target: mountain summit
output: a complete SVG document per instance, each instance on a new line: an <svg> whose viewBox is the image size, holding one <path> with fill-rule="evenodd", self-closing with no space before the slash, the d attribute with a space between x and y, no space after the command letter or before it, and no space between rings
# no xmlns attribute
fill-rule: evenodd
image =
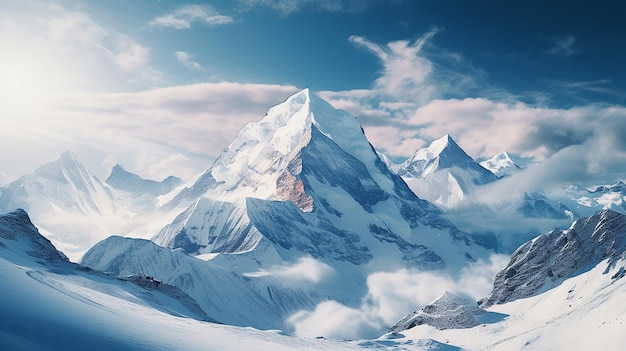
<svg viewBox="0 0 626 351"><path fill-rule="evenodd" d="M425 178L439 171L457 168L472 173L471 179L473 183L479 185L494 181L494 175L476 162L448 135L444 136L434 141L426 148L417 151L413 156L402 163L398 171L398 175L409 178Z"/></svg>
<svg viewBox="0 0 626 351"><path fill-rule="evenodd" d="M262 120L247 125L212 165L193 182L172 195L160 210L175 218L152 238L161 246L201 257L240 276L257 291L262 292L262 299L279 313L280 322L298 310L312 308L322 301L335 300L356 308L367 291L367 276L374 272L403 268L456 271L468 263L487 256L487 250L475 242L470 235L459 230L432 204L415 196L400 177L390 172L368 141L357 119L344 111L338 110L306 89L270 109ZM305 263L324 273L305 284L296 285L282 274L271 274L281 267L302 267ZM116 245L99 246L98 255L86 254L92 267L109 267L105 257L116 257L119 253L108 252ZM153 271L156 279L171 283L191 279L187 271ZM125 274L141 273L142 262L128 260L116 269ZM157 260L157 257L136 257L136 260ZM231 322L249 325L248 318ZM206 302L207 307L218 302L211 297ZM265 327L283 328L273 322Z"/></svg>
<svg viewBox="0 0 626 351"><path fill-rule="evenodd" d="M498 177L500 178L511 174L516 171L522 168L514 162L511 157L507 152L503 152L498 154L487 160L480 162L480 165L490 171Z"/></svg>
<svg viewBox="0 0 626 351"><path fill-rule="evenodd" d="M397 255L420 266L433 268L446 266L442 257L461 249L463 258L466 238L429 203L416 197L399 177L390 173L365 136L357 119L346 112L336 109L306 89L290 97L283 103L271 108L261 121L248 124L208 170L189 187L182 189L167 206L179 207L182 211L173 223L162 230L153 240L164 246L185 248L189 253L231 253L252 251L264 242L283 259L292 258L294 248L313 256L361 264L369 263L379 252L387 254L396 251ZM428 236L441 230L456 237L451 242L460 241L461 246L437 252L422 244L423 240L433 243Z"/></svg>
<svg viewBox="0 0 626 351"><path fill-rule="evenodd" d="M305 89L290 97L282 104L272 107L261 121L248 124L208 170L202 174L192 187L180 193L172 202L176 203L184 198L193 199L205 194L214 199L229 201L247 197L281 201L290 199L302 210L311 211L313 205L310 198L303 189L303 185L299 176L302 171L302 150L311 143L313 139L332 143L334 149L329 157L341 152L361 162L365 169L386 191L393 191L394 184L380 176L382 164L364 135L360 125L356 118L343 111L334 109L330 104Z"/></svg>
<svg viewBox="0 0 626 351"><path fill-rule="evenodd" d="M464 200L468 194L478 186L493 182L499 178L476 162L448 135L444 136L434 141L426 148L419 150L410 158L398 166L397 172L408 184L413 192L421 198L428 200L444 208L451 208L456 206Z"/></svg>

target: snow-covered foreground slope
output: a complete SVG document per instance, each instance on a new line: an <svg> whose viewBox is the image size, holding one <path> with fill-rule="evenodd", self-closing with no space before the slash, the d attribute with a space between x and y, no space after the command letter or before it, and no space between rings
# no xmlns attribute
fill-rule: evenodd
<svg viewBox="0 0 626 351"><path fill-rule="evenodd" d="M421 325L402 332L392 342L400 344L418 339L433 339L449 345L450 349L475 350L581 350L595 350L620 351L626 344L626 335L623 331L626 324L626 279L611 279L626 263L622 261L615 267L606 272L607 262L603 261L591 270L562 282L559 286L536 296L490 307L486 311L506 315L497 322L486 321L474 328L441 330L427 325Z"/></svg>
<svg viewBox="0 0 626 351"><path fill-rule="evenodd" d="M463 302L446 295L421 311L409 315L397 323L392 330L403 335L392 334L398 341L415 338L429 338L441 340L468 350L587 350L592 349L621 350L626 340L626 335L622 332L626 321L626 278L626 216L613 211L607 210L589 217L579 219L567 230L546 233L520 247L513 255L509 264L496 276L492 292L478 303L488 311L484 314L476 313L478 306L474 305L468 310ZM477 326L470 328L474 321Z"/></svg>
<svg viewBox="0 0 626 351"><path fill-rule="evenodd" d="M162 288L144 288L126 280L121 280L71 264L56 251L49 241L39 235L23 211L0 215L0 278L2 285L0 292L0 350L66 350L70 349L111 350L343 350L362 349L356 345L330 340L304 339L286 336L274 331L260 331L250 328L241 328L201 321L202 313L191 302L183 303L182 297Z"/></svg>

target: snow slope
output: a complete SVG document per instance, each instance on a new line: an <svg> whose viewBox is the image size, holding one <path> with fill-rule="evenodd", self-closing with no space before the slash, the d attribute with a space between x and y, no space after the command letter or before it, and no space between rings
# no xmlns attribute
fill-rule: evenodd
<svg viewBox="0 0 626 351"><path fill-rule="evenodd" d="M2 284L0 291L0 348L6 350L58 350L79 349L102 350L239 350L243 349L266 350L346 350L363 349L357 345L336 341L289 337L275 331L260 331L250 328L234 327L202 321L198 311L180 301L181 294L176 296L155 288L144 288L129 281L113 278L70 263L58 253L49 241L39 235L23 210L0 216L0 277Z"/></svg>
<svg viewBox="0 0 626 351"><path fill-rule="evenodd" d="M398 345L409 340L425 338L440 340L465 350L587 350L592 349L621 350L626 340L626 335L622 332L626 314L626 308L623 303L626 293L626 238L626 215L607 210L589 217L579 219L567 230L546 233L520 247L513 255L509 264L496 276L493 291L478 303L488 312L480 320L480 325L468 329L463 323L456 328L443 330L436 319L424 313L410 314L398 323L398 328L390 335ZM449 320L464 317L467 311L457 308L440 308L451 304L436 302L451 300L445 296L433 303L439 313Z"/></svg>
<svg viewBox="0 0 626 351"><path fill-rule="evenodd" d="M534 296L499 305L494 305L486 309L490 313L507 316L503 318L499 317L494 321L486 320L474 328L441 330L427 325L421 325L394 335L389 335L382 338L390 346L401 346L409 343L414 344L417 340L426 339L436 340L446 344L450 350L536 350L545 351L570 350L575 351L596 350L619 351L626 343L626 336L623 332L626 321L626 306L623 302L626 297L626 279L611 279L621 271L626 263L622 260L612 268L607 269L608 263L606 259L587 272L565 280L559 285L550 290ZM393 340L385 340L392 336Z"/></svg>

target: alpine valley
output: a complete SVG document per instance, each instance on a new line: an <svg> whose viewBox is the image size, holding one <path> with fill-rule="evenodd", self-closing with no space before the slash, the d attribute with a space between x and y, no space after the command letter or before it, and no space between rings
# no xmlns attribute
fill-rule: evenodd
<svg viewBox="0 0 626 351"><path fill-rule="evenodd" d="M0 188L0 276L4 284L0 292L0 348L32 350L99 349L237 350L246 349L299 350L375 349L380 350L619 350L625 343L626 289L626 186L620 181L587 189L574 184L531 192L513 188L517 178L538 165L527 165L505 152L478 163L447 134L403 162L395 163L371 145L356 117L342 112L305 88L269 110L261 120L247 125L207 170L187 183L173 175L160 181L145 179L116 164L105 181L99 180L71 151Z"/></svg>

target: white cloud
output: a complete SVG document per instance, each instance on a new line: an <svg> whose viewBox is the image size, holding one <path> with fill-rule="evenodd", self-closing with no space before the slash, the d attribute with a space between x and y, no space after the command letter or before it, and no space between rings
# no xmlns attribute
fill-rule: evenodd
<svg viewBox="0 0 626 351"><path fill-rule="evenodd" d="M555 38L555 43L553 47L548 50L548 54L549 53L556 56L564 57L568 57L575 54L579 52L575 45L576 40L574 36L568 35L569 36L559 37Z"/></svg>
<svg viewBox="0 0 626 351"><path fill-rule="evenodd" d="M429 79L433 74L433 63L422 55L422 51L425 44L436 34L437 30L432 30L416 40L412 43L406 40L395 41L382 46L374 43L362 37L353 35L349 37L349 41L358 46L363 47L375 54L382 63L382 71L379 78L375 81L375 88L388 95L397 96L405 96L408 94L420 94L422 101L427 101L436 96L436 86L432 84Z"/></svg>
<svg viewBox="0 0 626 351"><path fill-rule="evenodd" d="M393 272L380 272L369 275L367 279L368 292L358 308L349 307L334 301L326 301L319 304L311 311L300 311L292 315L286 322L293 327L295 335L310 337L321 336L352 339L361 338L370 338L378 336L389 328L403 316L428 304L447 291L476 300L485 296L491 291L494 277L508 262L509 258L504 255L493 255L487 260L470 264L455 276L441 272L421 271L414 269L403 269Z"/></svg>
<svg viewBox="0 0 626 351"><path fill-rule="evenodd" d="M119 36L117 42L117 49L113 56L115 63L125 71L130 72L142 67L148 64L150 49L136 42L130 38L125 36Z"/></svg>
<svg viewBox="0 0 626 351"><path fill-rule="evenodd" d="M119 87L120 80L126 80L140 87L147 85L151 86L161 79L161 73L150 66L150 49L133 38L101 25L93 16L79 10L72 10L53 4L25 0L18 6L10 6L0 13L0 21L3 25L0 38L3 44L3 54L0 58L3 67L6 61L11 62L15 74L28 79L21 79L24 94L37 95L48 95L71 92L100 91L109 91Z"/></svg>
<svg viewBox="0 0 626 351"><path fill-rule="evenodd" d="M294 335L308 337L316 337L321 336L329 338L336 338L355 339L367 337L375 337L379 335L379 326L371 324L367 317L362 311L345 306L335 301L326 301L317 305L313 311L300 311L290 316L286 322L294 327Z"/></svg>
<svg viewBox="0 0 626 351"><path fill-rule="evenodd" d="M177 9L173 12L162 16L157 17L150 21L149 24L154 27L162 28L187 29L191 27L192 23L198 22L210 27L230 24L234 22L233 18L229 16L221 15L210 6L206 5L188 4Z"/></svg>
<svg viewBox="0 0 626 351"><path fill-rule="evenodd" d="M323 262L318 261L311 257L301 257L294 265L274 266L267 269L262 269L256 272L246 273L245 275L253 277L266 276L271 275L276 277L286 283L297 283L306 282L316 284L321 282L331 277L334 273L334 269Z"/></svg>
<svg viewBox="0 0 626 351"><path fill-rule="evenodd" d="M363 48L374 54L379 59L382 68L371 90L382 102L391 103L416 103L421 105L434 99L449 96L465 96L477 86L476 81L481 78L481 73L464 60L460 54L451 52L435 47L431 42L440 29L434 28L413 41L405 40L392 41L384 45L378 44L356 35L351 36L347 39L357 47Z"/></svg>
<svg viewBox="0 0 626 351"><path fill-rule="evenodd" d="M372 1L370 0L237 0L240 4L241 10L248 11L255 7L266 7L278 12L285 16L305 9L309 9L333 12L345 11L346 12L359 12L367 8Z"/></svg>
<svg viewBox="0 0 626 351"><path fill-rule="evenodd" d="M193 58L194 56L190 54L183 51L176 51L174 54L178 62L179 62L189 69L193 71L204 71L204 68L199 63L194 61Z"/></svg>

